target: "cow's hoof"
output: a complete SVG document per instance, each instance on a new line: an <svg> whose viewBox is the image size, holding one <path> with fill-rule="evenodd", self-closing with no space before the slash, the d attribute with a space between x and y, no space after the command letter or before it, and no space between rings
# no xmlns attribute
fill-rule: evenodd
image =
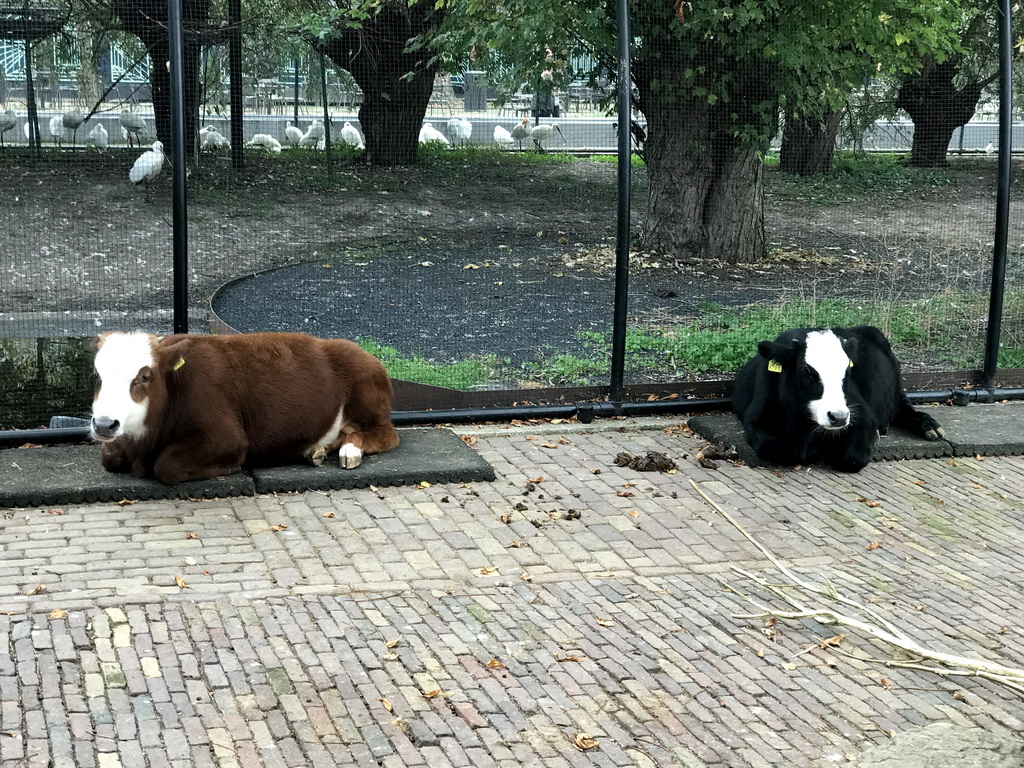
<svg viewBox="0 0 1024 768"><path fill-rule="evenodd" d="M340 448L339 455L339 466L346 469L353 469L359 466L362 460L362 451L351 443L347 443Z"/></svg>
<svg viewBox="0 0 1024 768"><path fill-rule="evenodd" d="M321 467L325 462L327 452L325 446L318 446L309 457L311 464L316 467Z"/></svg>
<svg viewBox="0 0 1024 768"><path fill-rule="evenodd" d="M927 430L924 434L924 438L931 441L937 440L944 436L944 430L940 427L935 427L937 428Z"/></svg>

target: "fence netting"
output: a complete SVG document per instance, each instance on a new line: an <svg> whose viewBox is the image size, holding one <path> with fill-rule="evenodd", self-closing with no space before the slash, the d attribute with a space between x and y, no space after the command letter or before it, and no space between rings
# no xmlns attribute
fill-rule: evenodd
<svg viewBox="0 0 1024 768"><path fill-rule="evenodd" d="M172 166L188 168L188 329L195 333L294 331L354 339L384 360L400 387L400 408L447 408L601 397L610 380L616 241L619 68L614 4L429 2L216 3L184 0L182 8L186 146L182 158L172 153L167 4L94 0L90 3L0 6L0 212L0 429L45 427L53 416L86 416L91 392L91 337L110 329L173 333ZM791 327L877 325L888 334L907 372L942 375L981 367L987 328L998 158L996 9L902 2L889 9L791 1L710 5L631 2L631 231L625 378L637 398L726 383L761 341ZM1024 367L1021 276L1010 258L1000 366ZM1022 240L1019 219L1011 217L1011 253Z"/></svg>

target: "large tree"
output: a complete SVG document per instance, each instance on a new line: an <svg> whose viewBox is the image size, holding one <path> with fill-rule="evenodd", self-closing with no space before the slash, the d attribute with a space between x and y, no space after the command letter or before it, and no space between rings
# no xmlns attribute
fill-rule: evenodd
<svg viewBox="0 0 1024 768"><path fill-rule="evenodd" d="M687 261L707 258L731 262L758 260L764 251L762 158L778 128L778 118L783 99L790 110L799 111L808 103L820 103L823 84L832 88L836 73L863 72L896 49L941 52L952 46L951 23L945 18L956 0L896 0L853 4L836 0L734 0L718 3L653 0L634 0L630 4L633 47L632 72L637 107L646 119L646 155L649 177L648 207L642 234L643 248ZM601 64L614 63L614 4L596 5L570 0L453 0L446 41L475 42L477 55L519 70L525 83L542 63L543 51L548 47L563 61L582 48L598 52Z"/></svg>
<svg viewBox="0 0 1024 768"><path fill-rule="evenodd" d="M164 0L111 0L110 9L119 28L135 36L143 43L150 57L150 81L157 137L169 152L171 125L170 74L169 70L170 48L168 29L168 3ZM184 85L187 156L192 154L198 124L199 102L198 72L200 52L203 44L219 39L219 35L211 35L208 25L210 13L210 0L185 0L182 4L182 18L184 30ZM92 7L105 5L105 0L101 0Z"/></svg>
<svg viewBox="0 0 1024 768"><path fill-rule="evenodd" d="M416 161L419 133L438 71L438 62L432 51L432 39L445 14L443 5L432 0L332 0L334 7L320 10L306 16L300 27L304 36L315 48L351 74L363 93L363 101L359 109L359 121L365 136L365 160L380 165L408 164Z"/></svg>
<svg viewBox="0 0 1024 768"><path fill-rule="evenodd" d="M919 68L909 71L899 79L895 106L904 110L915 123L910 163L920 167L946 166L948 148L955 131L973 118L986 91L999 77L998 4L981 0L966 0L959 10L957 31L960 46L947 58L928 57ZM1017 22L1024 18L1020 4L1012 4L1011 10ZM1018 41L1014 53L1020 55L1022 44Z"/></svg>

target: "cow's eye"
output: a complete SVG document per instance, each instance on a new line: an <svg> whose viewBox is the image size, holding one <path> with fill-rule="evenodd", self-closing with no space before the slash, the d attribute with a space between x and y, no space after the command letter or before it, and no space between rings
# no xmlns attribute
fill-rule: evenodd
<svg viewBox="0 0 1024 768"><path fill-rule="evenodd" d="M150 380L150 375L146 374L141 374L139 377L139 382L142 383L148 383Z"/></svg>
<svg viewBox="0 0 1024 768"><path fill-rule="evenodd" d="M819 377L816 370L813 368L806 365L802 367L801 372L804 378L809 381L818 381Z"/></svg>

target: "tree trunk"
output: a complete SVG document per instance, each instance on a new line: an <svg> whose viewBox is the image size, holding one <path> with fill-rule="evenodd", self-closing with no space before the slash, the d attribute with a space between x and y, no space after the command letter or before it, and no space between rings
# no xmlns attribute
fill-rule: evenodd
<svg viewBox="0 0 1024 768"><path fill-rule="evenodd" d="M791 114L787 117L782 139L780 157L780 169L785 172L806 176L829 173L832 169L836 140L843 116L843 111L827 110L819 117L808 117Z"/></svg>
<svg viewBox="0 0 1024 768"><path fill-rule="evenodd" d="M171 151L170 78L168 67L169 58L168 5L161 0L115 0L113 8L125 31L137 36L146 47L151 59L151 87L157 138L164 144L166 153ZM183 4L184 50L184 81L186 158L193 156L198 128L199 102L198 78L201 41L199 34L206 29L209 12L209 0L193 0Z"/></svg>
<svg viewBox="0 0 1024 768"><path fill-rule="evenodd" d="M927 66L920 74L910 77L901 84L897 99L896 106L907 112L914 123L914 134L912 144L910 165L920 167L942 167L948 165L947 152L954 131L969 121L974 115L984 84L975 81L958 88L955 83L957 69L961 62L958 56L944 62Z"/></svg>
<svg viewBox="0 0 1024 768"><path fill-rule="evenodd" d="M79 52L80 68L77 76L81 95L87 109L92 109L97 103L103 90L99 65L100 52L96 46L98 30L94 24L85 20L76 22L75 29Z"/></svg>
<svg viewBox="0 0 1024 768"><path fill-rule="evenodd" d="M761 71L732 62L736 85L729 101L710 104L707 96L691 96L693 84L683 80L684 67L670 55L642 59L634 69L640 107L647 119L646 157L648 172L648 208L641 239L643 250L669 255L681 262L710 259L732 263L757 261L764 256L765 242L762 154L768 147L777 101ZM755 127L760 138L745 142L736 137L735 127Z"/></svg>
<svg viewBox="0 0 1024 768"><path fill-rule="evenodd" d="M350 73L363 92L363 102L359 110L359 119L365 138L365 160L369 163L386 166L410 164L417 160L418 138L434 83L437 67L426 62L432 57L428 49L409 50L409 43L415 37L429 31L440 19L440 11L434 11L434 3L422 0L411 5L399 4L386 6L376 15L364 21L362 30L341 29L338 36L322 42L313 41L314 47L322 46L322 51L336 64Z"/></svg>

